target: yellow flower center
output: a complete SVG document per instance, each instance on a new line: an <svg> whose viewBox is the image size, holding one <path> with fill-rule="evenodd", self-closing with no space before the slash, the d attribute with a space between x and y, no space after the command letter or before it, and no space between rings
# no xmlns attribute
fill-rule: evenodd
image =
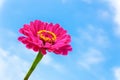
<svg viewBox="0 0 120 80"><path fill-rule="evenodd" d="M37 32L40 38L41 39L46 42L54 42L56 40L56 36L53 32L45 30L41 30Z"/></svg>

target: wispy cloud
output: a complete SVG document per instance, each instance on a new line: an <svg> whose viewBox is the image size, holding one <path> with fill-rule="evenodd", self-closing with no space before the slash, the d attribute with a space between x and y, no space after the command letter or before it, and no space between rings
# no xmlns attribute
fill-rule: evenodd
<svg viewBox="0 0 120 80"><path fill-rule="evenodd" d="M78 62L78 63L80 66L81 67L86 68L84 69L90 70L92 67L93 66L100 64L103 60L104 62L104 57L100 51L96 49L92 48L87 51L88 52L83 53L83 54L80 58Z"/></svg>
<svg viewBox="0 0 120 80"><path fill-rule="evenodd" d="M61 0L63 4L66 4L68 0Z"/></svg>
<svg viewBox="0 0 120 80"><path fill-rule="evenodd" d="M28 62L25 61L19 57L13 54L14 55L10 55L10 53L5 50L1 48L0 49L0 80L15 80L19 79L22 80L24 75L25 75L26 67L27 65L28 67Z"/></svg>
<svg viewBox="0 0 120 80"><path fill-rule="evenodd" d="M120 67L117 67L113 69L113 73L114 73L115 80L120 80Z"/></svg>
<svg viewBox="0 0 120 80"><path fill-rule="evenodd" d="M90 4L92 3L92 0L80 0L83 2Z"/></svg>
<svg viewBox="0 0 120 80"><path fill-rule="evenodd" d="M98 18L104 20L108 20L110 17L110 13L108 11L104 10L98 10Z"/></svg>
<svg viewBox="0 0 120 80"><path fill-rule="evenodd" d="M14 41L18 40L17 39L17 34L14 32L5 28L1 26L0 27L0 32L5 34L0 34L0 45L1 47L3 43L4 45L9 39L9 42L10 43L7 43L8 44L9 44L11 43L10 42ZM15 42L13 42L13 43L14 43Z"/></svg>
<svg viewBox="0 0 120 80"><path fill-rule="evenodd" d="M0 12L2 8L5 1L6 0L0 0Z"/></svg>
<svg viewBox="0 0 120 80"><path fill-rule="evenodd" d="M53 59L49 54L49 53L45 56L44 56L43 60L40 62L44 65L48 65L47 66L51 67L59 72L64 73L66 72L66 68L62 65L54 61Z"/></svg>
<svg viewBox="0 0 120 80"><path fill-rule="evenodd" d="M105 49L110 46L110 43L107 35L103 29L99 27L96 27L90 24L90 26L89 24L86 28L82 29L82 28L78 30L78 34L80 34L75 36L78 36L73 38L75 44L80 48L83 48L78 52L80 52L80 56L78 60L78 64L82 67L86 69L91 69L92 66L97 65L103 61L105 60L105 56L103 55L103 51L101 50Z"/></svg>
<svg viewBox="0 0 120 80"><path fill-rule="evenodd" d="M29 68L31 61L30 63L26 60L30 59L28 58L25 60L24 56L28 55L29 56L31 55L25 54L23 53L27 53L31 54L32 52L28 50L26 50L26 48L22 46L21 45L21 44L17 42L17 35L18 37L17 33L14 32L10 30L6 29L2 27L0 27L0 32L5 34L3 35L4 34L0 34L0 80L15 80L20 79L22 80L25 75L25 73L26 73L28 69L26 68ZM9 43L8 41L9 39ZM7 78L6 76L7 74Z"/></svg>
<svg viewBox="0 0 120 80"><path fill-rule="evenodd" d="M93 46L101 48L105 48L110 46L109 38L108 37L105 31L101 28L97 26L91 25L93 24L88 24L86 28L82 29L83 28L78 29L78 32L79 36L78 34L76 38L75 35L73 39L75 43L82 45L83 43L83 45L86 44L90 45L91 44Z"/></svg>
<svg viewBox="0 0 120 80"><path fill-rule="evenodd" d="M110 7L111 7L114 14L114 21L116 25L115 28L115 34L118 36L120 36L120 0L108 0L109 5L110 3Z"/></svg>

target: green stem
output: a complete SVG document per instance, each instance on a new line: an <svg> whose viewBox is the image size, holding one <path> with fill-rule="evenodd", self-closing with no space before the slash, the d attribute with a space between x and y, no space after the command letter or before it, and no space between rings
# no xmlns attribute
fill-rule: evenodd
<svg viewBox="0 0 120 80"><path fill-rule="evenodd" d="M33 63L32 64L31 68L30 68L25 77L24 80L28 80L28 79L30 76L32 72L33 72L37 65L41 60L43 56L41 53L42 52L39 52L36 57Z"/></svg>

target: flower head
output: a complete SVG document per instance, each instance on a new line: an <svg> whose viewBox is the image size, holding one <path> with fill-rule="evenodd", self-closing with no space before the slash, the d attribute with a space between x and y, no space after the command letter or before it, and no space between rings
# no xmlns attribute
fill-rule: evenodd
<svg viewBox="0 0 120 80"><path fill-rule="evenodd" d="M31 24L26 24L22 27L24 28L22 28L18 31L24 35L25 36L21 36L17 39L20 41L24 44L25 44L27 48L32 49L37 52L40 51L41 51L43 55L46 54L46 50L50 52L53 52L57 54L67 55L69 50L70 52L72 49L71 44L70 46L71 39L70 35L66 33L68 32L65 30L58 24L49 23L40 21L41 20L36 20L32 22L29 23Z"/></svg>

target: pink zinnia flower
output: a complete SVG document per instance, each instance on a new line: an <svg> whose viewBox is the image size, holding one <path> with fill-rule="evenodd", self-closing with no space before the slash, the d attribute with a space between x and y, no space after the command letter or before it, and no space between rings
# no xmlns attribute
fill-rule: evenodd
<svg viewBox="0 0 120 80"><path fill-rule="evenodd" d="M71 40L71 36L69 34L68 35L66 30L65 30L58 24L49 23L40 21L41 20L36 20L32 22L29 23L31 24L26 24L22 27L24 28L22 28L18 31L24 35L25 36L21 36L17 39L20 41L24 44L25 44L27 48L32 49L37 52L41 51L44 56L46 54L46 50L50 52L55 52L53 53L58 54L67 55L69 50L70 52L72 49L71 45L70 44Z"/></svg>

